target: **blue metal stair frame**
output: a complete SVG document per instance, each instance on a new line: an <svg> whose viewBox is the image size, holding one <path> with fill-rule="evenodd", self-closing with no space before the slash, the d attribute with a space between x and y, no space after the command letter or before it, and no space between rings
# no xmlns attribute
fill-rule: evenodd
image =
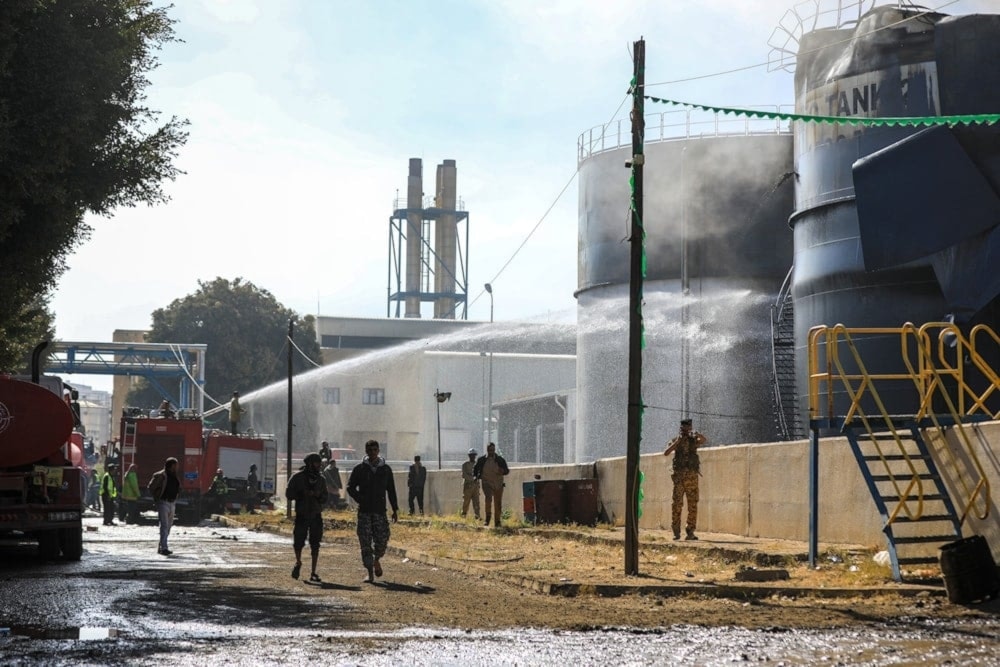
<svg viewBox="0 0 1000 667"><path fill-rule="evenodd" d="M925 418L918 422L913 416L867 419L874 433L889 431L899 434L900 439L908 439L914 442L929 473L928 477L934 484L954 529L955 539L961 538L961 525L952 501L924 439L920 433L920 429L937 426L933 420ZM886 536L893 578L898 582L902 581L901 570L893 524L889 522L890 512L883 496L878 489L875 477L861 448L858 436L869 437L867 430L859 420L843 423L842 430L847 438L870 493L882 518L884 532ZM939 416L936 424L953 425L955 421L949 416ZM897 517L895 521L907 521L910 519ZM904 429L910 432L908 437L901 433Z"/></svg>

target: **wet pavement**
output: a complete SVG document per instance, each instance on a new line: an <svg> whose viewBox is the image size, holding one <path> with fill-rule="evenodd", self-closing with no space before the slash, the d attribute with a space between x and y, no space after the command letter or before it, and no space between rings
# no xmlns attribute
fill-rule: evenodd
<svg viewBox="0 0 1000 667"><path fill-rule="evenodd" d="M86 519L84 559L74 563L38 563L31 546L3 544L0 550L0 661L4 665L104 665L299 664L306 661L348 665L648 665L671 664L718 665L751 662L759 664L904 665L931 664L994 665L1000 646L1000 623L995 615L972 619L907 618L888 623L822 630L797 630L780 627L757 629L684 625L648 629L599 627L571 631L528 628L473 630L426 626L393 627L364 621L362 587L356 582L323 582L322 595L302 596L278 588L235 589L216 586L219 582L249 571L273 569L276 551L288 562L289 538L210 523L197 527L176 526L172 534L173 557L156 556L158 533L156 525L103 527L97 517ZM324 559L347 555L343 546L324 545ZM420 586L395 584L397 589L420 595Z"/></svg>

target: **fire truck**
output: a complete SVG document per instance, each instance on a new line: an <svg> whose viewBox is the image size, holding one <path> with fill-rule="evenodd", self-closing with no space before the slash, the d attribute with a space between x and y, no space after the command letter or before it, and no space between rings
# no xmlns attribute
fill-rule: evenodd
<svg viewBox="0 0 1000 667"><path fill-rule="evenodd" d="M180 490L176 505L178 522L194 524L214 510L240 511L250 497L247 478L251 465L256 465L259 487L253 498L257 506L268 507L275 491L277 448L274 438L246 435L232 435L213 429L205 429L200 415L192 410L182 409L167 415L135 408L126 408L120 423L121 463L118 469L123 477L135 463L141 492L139 512L155 511L155 503L146 487L155 472L163 468L167 457L177 458ZM222 469L228 490L225 497L221 499L211 495L212 481L218 469Z"/></svg>
<svg viewBox="0 0 1000 667"><path fill-rule="evenodd" d="M63 383L58 378L39 376L38 359L45 343L37 347L33 355L31 381L0 375L0 535L37 539L40 557L53 560L62 555L64 559L79 560L83 551L82 540L83 486L81 469L72 462L74 452L70 440L75 421L70 404L63 396Z"/></svg>

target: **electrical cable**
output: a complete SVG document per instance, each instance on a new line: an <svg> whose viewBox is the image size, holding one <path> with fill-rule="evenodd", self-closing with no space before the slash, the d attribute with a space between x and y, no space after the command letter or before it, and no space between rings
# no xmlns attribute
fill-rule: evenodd
<svg viewBox="0 0 1000 667"><path fill-rule="evenodd" d="M680 413L685 416L689 414L708 417L717 417L731 419L746 419L747 415L733 415L721 413L707 412L688 410L684 410L677 408L670 408L659 406L649 405L643 404L642 408L671 412Z"/></svg>
<svg viewBox="0 0 1000 667"><path fill-rule="evenodd" d="M579 173L579 165L559 192L553 201L512 254L488 282L493 285L523 248L545 220L560 200ZM610 118L602 127L602 132L612 123L624 104L630 98L627 93ZM482 288L468 305L472 306L487 292ZM455 304L450 314L454 314L459 304Z"/></svg>
<svg viewBox="0 0 1000 667"><path fill-rule="evenodd" d="M181 353L179 344L171 344L170 349L178 363L184 371L185 375L190 379L199 392L217 406L221 406L223 405L207 393L189 371Z"/></svg>
<svg viewBox="0 0 1000 667"><path fill-rule="evenodd" d="M286 339L297 352L307 361L317 368L321 368L321 364L317 363L305 354L297 345L291 337L286 335Z"/></svg>

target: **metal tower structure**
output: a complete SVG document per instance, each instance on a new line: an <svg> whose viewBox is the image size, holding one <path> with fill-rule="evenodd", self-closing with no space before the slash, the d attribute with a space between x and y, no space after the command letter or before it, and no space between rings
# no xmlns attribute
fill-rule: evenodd
<svg viewBox="0 0 1000 667"><path fill-rule="evenodd" d="M437 168L435 197L425 199L423 193L422 159L410 158L406 204L397 197L393 214L390 218L387 317L421 318L421 303L433 302L435 319L455 319L458 312L462 320L467 319L469 265L468 261L469 215L456 195L457 172L455 160L445 160ZM401 312L401 304L405 304L405 311Z"/></svg>

